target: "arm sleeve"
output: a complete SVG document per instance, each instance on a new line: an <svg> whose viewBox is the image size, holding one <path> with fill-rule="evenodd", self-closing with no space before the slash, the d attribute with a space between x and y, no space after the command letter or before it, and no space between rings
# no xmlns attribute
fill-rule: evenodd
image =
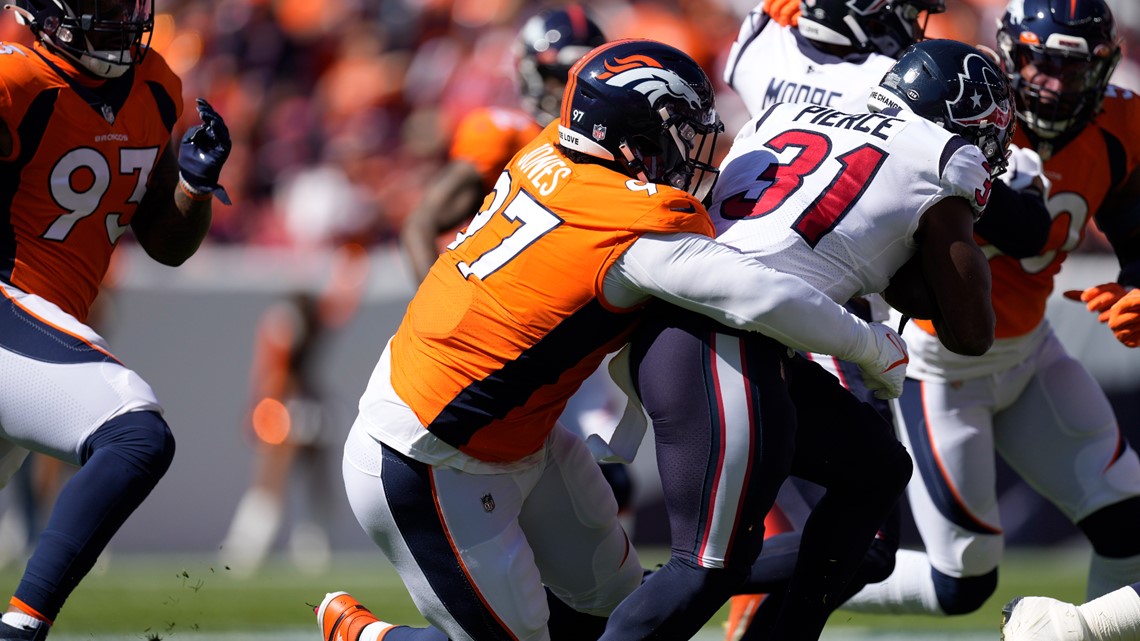
<svg viewBox="0 0 1140 641"><path fill-rule="evenodd" d="M695 234L649 234L636 240L609 271L605 279L606 297L613 303L624 297L626 303L652 296L686 309L703 314L729 327L763 333L792 348L828 354L857 363L864 362L874 340L867 324L800 278L774 270L713 239Z"/></svg>
<svg viewBox="0 0 1140 641"><path fill-rule="evenodd" d="M995 180L985 214L973 225L976 233L1007 256L1018 259L1039 255L1048 239L1052 219L1040 194L1032 192L1017 192L1003 182Z"/></svg>

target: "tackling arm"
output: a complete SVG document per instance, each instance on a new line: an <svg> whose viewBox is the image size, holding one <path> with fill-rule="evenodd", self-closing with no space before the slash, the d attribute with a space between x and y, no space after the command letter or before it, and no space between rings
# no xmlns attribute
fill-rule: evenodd
<svg viewBox="0 0 1140 641"><path fill-rule="evenodd" d="M447 164L433 180L420 203L406 218L401 229L400 239L417 283L422 281L438 256L436 241L440 234L455 227L475 214L484 195L482 179L476 167L468 161L454 160Z"/></svg>
<svg viewBox="0 0 1140 641"><path fill-rule="evenodd" d="M879 323L867 324L817 289L795 275L774 270L726 245L699 234L647 234L633 243L606 274L604 292L611 305L628 306L652 296L707 316L728 327L763 333L792 348L834 355L860 365L867 385L880 398L895 398L901 394L908 356L902 339L889 328Z"/></svg>

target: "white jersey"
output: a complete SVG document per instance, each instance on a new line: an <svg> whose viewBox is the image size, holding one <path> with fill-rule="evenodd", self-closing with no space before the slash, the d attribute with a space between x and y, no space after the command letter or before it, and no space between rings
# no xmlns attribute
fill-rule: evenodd
<svg viewBox="0 0 1140 641"><path fill-rule="evenodd" d="M854 297L883 291L894 272L917 251L914 236L922 214L946 197L962 197L980 214L988 197L991 178L985 168L985 158L975 145L910 112L861 113L849 114L817 105L778 104L743 126L723 163L710 210L721 241L757 258L773 269L798 276L841 304Z"/></svg>
<svg viewBox="0 0 1140 641"><path fill-rule="evenodd" d="M724 72L724 80L742 98L751 116L756 115L777 102L811 103L847 111L859 112L864 110L870 89L878 84L896 60L878 53L865 53L839 57L821 51L795 28L782 26L773 20L757 5L744 20L736 41L732 45Z"/></svg>

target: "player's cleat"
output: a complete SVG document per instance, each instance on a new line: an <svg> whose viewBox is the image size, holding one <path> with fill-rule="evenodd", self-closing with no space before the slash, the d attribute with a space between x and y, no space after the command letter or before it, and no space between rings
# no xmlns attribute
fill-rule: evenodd
<svg viewBox="0 0 1140 641"><path fill-rule="evenodd" d="M762 594L750 594L748 595L735 595L730 600L730 610L726 626L726 641L739 641L750 625L760 605L768 595Z"/></svg>
<svg viewBox="0 0 1140 641"><path fill-rule="evenodd" d="M382 621L352 596L345 592L328 593L320 605L314 609L325 641L380 641L386 633L393 625ZM377 627L365 630L373 625Z"/></svg>
<svg viewBox="0 0 1140 641"><path fill-rule="evenodd" d="M37 627L29 627L15 626L0 622L0 641L42 641L46 639L50 626L46 625L41 625Z"/></svg>
<svg viewBox="0 0 1140 641"><path fill-rule="evenodd" d="M1093 637L1087 624L1077 607L1072 604L1045 597L1016 597L1002 608L1001 641L1091 641Z"/></svg>

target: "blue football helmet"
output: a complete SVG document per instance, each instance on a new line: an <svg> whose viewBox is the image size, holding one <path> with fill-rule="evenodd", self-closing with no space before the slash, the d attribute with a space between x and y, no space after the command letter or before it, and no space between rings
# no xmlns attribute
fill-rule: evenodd
<svg viewBox="0 0 1140 641"><path fill-rule="evenodd" d="M1121 57L1121 50L1111 10L1104 0L1014 0L1008 7L1000 23L997 39L1003 66L1015 90L1019 116L1030 134L1038 139L1071 139L1099 112L1110 77Z"/></svg>
<svg viewBox="0 0 1140 641"><path fill-rule="evenodd" d="M540 124L546 125L558 117L569 68L587 52L607 41L602 31L579 4L571 4L561 8L545 10L527 20L518 34L514 48L516 75L516 81L523 105Z"/></svg>
<svg viewBox="0 0 1140 641"><path fill-rule="evenodd" d="M923 41L910 46L884 76L880 84L870 95L868 106L873 112L894 108L909 110L968 140L981 150L989 165L991 176L997 176L1006 169L1008 147L1016 129L1016 111L1011 87L994 57L960 41L934 39Z"/></svg>
<svg viewBox="0 0 1140 641"><path fill-rule="evenodd" d="M671 46L651 40L631 39L616 41L593 50L571 69L559 122L560 143L567 148L593 157L642 182L663 184L687 191L702 200L711 189L719 172L713 163L716 140L724 128L715 110L713 86L706 74L690 56Z"/></svg>
<svg viewBox="0 0 1140 641"><path fill-rule="evenodd" d="M97 77L112 78L121 76L134 65L140 62L147 51L154 24L153 0L16 0L16 5L6 5L17 12L18 20L30 28L37 38L50 48L73 61L82 69Z"/></svg>
<svg viewBox="0 0 1140 641"><path fill-rule="evenodd" d="M923 38L926 20L931 14L945 12L945 0L804 0L801 4L801 14L798 20L798 30L805 37L816 42L853 48L860 52L874 51L895 58L907 47Z"/></svg>

